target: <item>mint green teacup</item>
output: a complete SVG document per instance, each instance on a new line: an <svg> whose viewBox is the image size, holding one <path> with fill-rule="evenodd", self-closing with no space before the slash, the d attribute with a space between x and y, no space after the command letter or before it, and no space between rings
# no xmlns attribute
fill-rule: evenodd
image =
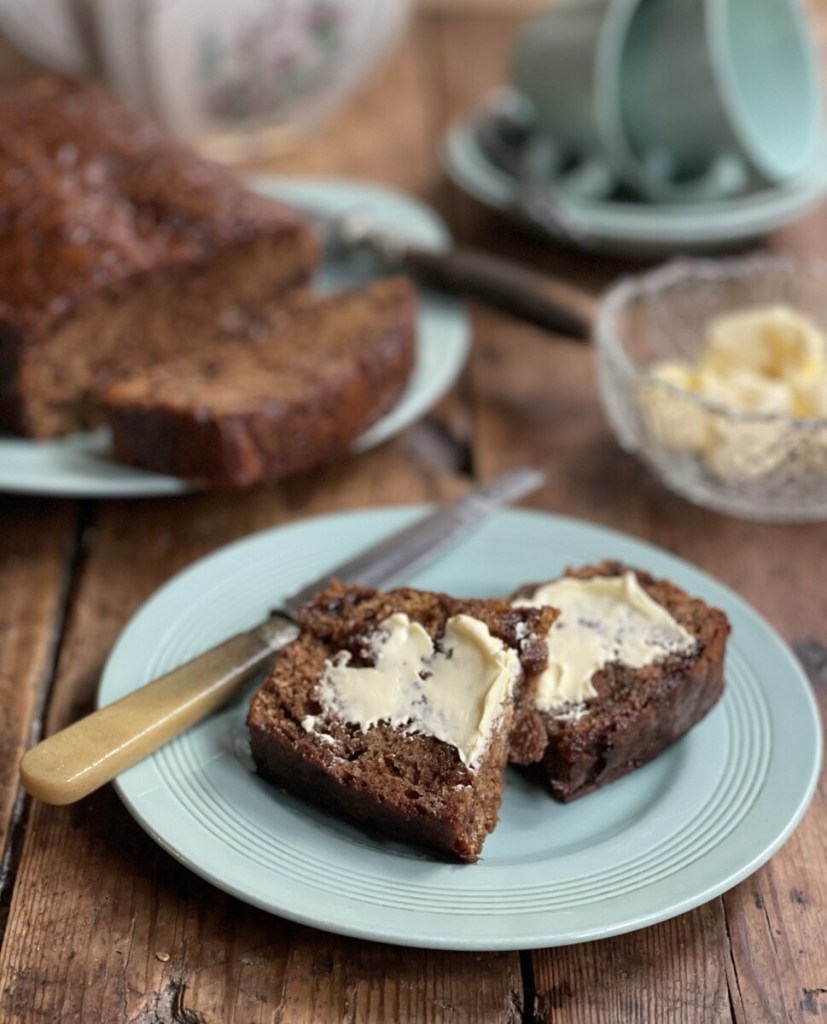
<svg viewBox="0 0 827 1024"><path fill-rule="evenodd" d="M734 184L740 177L754 182L777 184L799 176L812 161L822 129L821 97L813 43L798 0L639 0L627 23L625 41L615 72L619 86L611 113L605 118L608 145L621 175L649 198L668 199L702 187L705 180L729 176Z"/></svg>
<svg viewBox="0 0 827 1024"><path fill-rule="evenodd" d="M605 142L614 131L606 132L605 119L615 116L614 105L606 102L608 96L617 93L616 71L625 45L626 26L640 0L558 0L553 7L530 18L522 24L515 37L511 51L509 75L512 87L528 101L533 112L536 132L575 160L578 165L573 191L583 193L583 198L600 198L614 190L617 182L617 170Z"/></svg>
<svg viewBox="0 0 827 1024"><path fill-rule="evenodd" d="M797 0L559 0L553 7L529 19L518 31L512 48L509 72L512 86L532 104L538 134L551 139L587 167L602 167L605 179L620 181L648 201L673 202L710 201L735 194L752 181L779 183L803 172L812 158L821 130L820 92L813 46Z"/></svg>

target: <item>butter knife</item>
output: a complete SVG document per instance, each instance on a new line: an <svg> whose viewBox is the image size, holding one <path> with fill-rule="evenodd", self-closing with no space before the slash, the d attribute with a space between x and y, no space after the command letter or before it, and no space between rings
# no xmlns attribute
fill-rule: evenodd
<svg viewBox="0 0 827 1024"><path fill-rule="evenodd" d="M383 224L366 208L355 206L341 213L332 213L303 204L290 202L292 206L310 223L323 247L337 254L368 252L384 272L404 272L435 289L472 298L546 330L573 340L586 341L590 336L590 299L573 289L517 262L480 249L454 245L439 247L419 245Z"/></svg>
<svg viewBox="0 0 827 1024"><path fill-rule="evenodd" d="M175 669L42 741L25 754L19 767L23 786L32 796L46 803L69 804L87 795L225 703L234 692L281 649L297 638L299 630L293 619L299 607L336 578L344 582L380 588L429 561L461 539L496 510L540 487L545 477L539 470L524 468L505 473L487 485L478 486L453 503L427 515L311 581L287 598L260 624L234 636Z"/></svg>

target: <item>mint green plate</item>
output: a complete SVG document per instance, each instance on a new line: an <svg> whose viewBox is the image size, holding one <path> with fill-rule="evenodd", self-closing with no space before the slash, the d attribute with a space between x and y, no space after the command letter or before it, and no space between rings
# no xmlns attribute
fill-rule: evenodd
<svg viewBox="0 0 827 1024"><path fill-rule="evenodd" d="M176 494L190 489L185 481L117 463L111 458L109 432L105 429L54 440L34 441L0 433L0 491L83 497L139 497ZM471 338L468 317L458 301L422 289L417 329L417 362L408 387L394 409L357 440L352 450L359 452L378 445L420 418L454 384L466 361ZM303 203L336 213L357 205L371 211L379 222L398 228L415 242L438 245L448 237L444 224L430 209L411 197L382 187L332 179L287 180L261 176L253 182L255 188L278 199ZM365 262L324 260L314 282L323 291L362 285L372 274Z"/></svg>
<svg viewBox="0 0 827 1024"><path fill-rule="evenodd" d="M565 566L612 556L663 575L727 611L733 625L723 699L695 729L640 771L568 806L558 805L515 772L509 774L500 821L476 865L450 865L412 847L379 839L267 784L252 772L244 720L249 693L118 778L116 788L135 818L168 852L215 885L269 912L337 933L413 946L467 950L517 949L569 944L634 930L680 914L716 896L752 873L780 847L802 816L815 787L821 754L821 733L815 702L799 665L776 633L734 594L679 559L620 534L567 519L522 510L504 512L412 580L415 585L477 596L503 595L524 581L553 576ZM175 577L147 602L125 629L105 668L97 699L104 705L236 631L253 625L295 587L425 511L411 507L338 514L257 534L214 553Z"/></svg>
<svg viewBox="0 0 827 1024"><path fill-rule="evenodd" d="M481 203L558 242L621 258L654 259L684 254L705 253L730 250L751 242L815 209L827 196L827 141L822 142L810 167L796 179L779 186L755 188L730 198L702 203L653 203L613 199L597 200L559 193L558 200L567 220L578 229L573 235L556 234L528 221L518 209L514 179L491 162L476 142L479 122L487 110L485 106L452 124L443 139L441 156L444 169L457 186Z"/></svg>

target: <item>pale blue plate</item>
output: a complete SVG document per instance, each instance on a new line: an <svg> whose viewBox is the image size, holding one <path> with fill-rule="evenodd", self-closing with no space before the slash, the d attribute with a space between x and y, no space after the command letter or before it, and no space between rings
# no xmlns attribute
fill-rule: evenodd
<svg viewBox="0 0 827 1024"><path fill-rule="evenodd" d="M558 805L515 772L509 773L499 826L486 842L481 863L450 865L411 847L378 839L270 786L252 772L244 720L249 694L119 777L116 788L136 819L171 854L217 886L263 909L329 931L405 945L463 950L516 949L568 944L638 929L686 911L714 897L752 873L782 845L803 814L815 787L821 754L821 733L815 702L800 666L774 631L737 596L676 557L619 534L571 520L525 511L504 512L412 580L415 585L477 596L503 595L523 582L555 575L565 566L613 556L665 576L728 612L733 628L727 661L725 696L705 720L658 759L632 775L569 806ZM355 512L308 520L242 540L196 563L155 593L128 625L106 664L98 700L103 705L261 618L287 593L360 548L417 517L424 509L406 508Z"/></svg>
<svg viewBox="0 0 827 1024"><path fill-rule="evenodd" d="M544 229L526 219L517 206L515 179L492 163L477 143L478 124L487 111L485 106L452 124L443 140L441 153L444 170L462 190L489 208L504 213L539 233L563 243L622 258L645 259L730 250L751 242L815 209L827 196L827 142L821 144L810 168L798 178L783 185L753 189L733 197L705 203L649 203L634 201L588 199L557 192L565 222L576 228L571 235Z"/></svg>
<svg viewBox="0 0 827 1024"><path fill-rule="evenodd" d="M81 497L139 497L180 493L191 489L185 481L116 463L110 456L109 432L105 429L54 440L34 441L0 433L0 491ZM420 418L452 386L466 362L470 340L469 320L460 302L423 289L417 326L417 362L408 387L396 407L353 444L354 453L376 446ZM380 187L332 179L293 180L259 177L254 182L256 189L277 198L340 213L355 206L371 211L379 223L386 223L422 244L440 245L448 237L444 224L430 209L409 196ZM361 285L372 273L365 262L324 260L314 283L324 291Z"/></svg>

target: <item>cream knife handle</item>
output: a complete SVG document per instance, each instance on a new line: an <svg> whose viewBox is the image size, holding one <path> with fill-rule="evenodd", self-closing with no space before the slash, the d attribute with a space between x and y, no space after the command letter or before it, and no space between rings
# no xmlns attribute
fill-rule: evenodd
<svg viewBox="0 0 827 1024"><path fill-rule="evenodd" d="M299 630L290 619L275 613L267 622L249 631L234 636L203 654L46 739L27 752L21 761L20 770L23 785L32 796L46 803L69 804L84 797L226 702L237 688L268 660L273 653L295 639Z"/></svg>

